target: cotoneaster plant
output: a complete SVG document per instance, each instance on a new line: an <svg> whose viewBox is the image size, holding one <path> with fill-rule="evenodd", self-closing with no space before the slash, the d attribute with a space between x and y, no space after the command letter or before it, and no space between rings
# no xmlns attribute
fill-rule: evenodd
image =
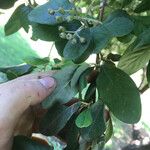
<svg viewBox="0 0 150 150"><path fill-rule="evenodd" d="M78 0L50 0L40 6L36 0L29 0L19 4L9 19L4 28L6 37L12 34L22 28L28 33L32 28L32 34L31 39L35 41L39 39L45 41L53 42L61 59L56 58L50 61L50 57L42 58L29 58L25 59L25 65L16 66L4 68L0 68L0 71L5 73L10 80L37 70L46 71L50 69L58 70L53 76L56 80L57 86L54 92L42 103L44 114L41 118L38 118L38 123L36 131L47 136L53 136L60 137L66 144L65 150L89 150L102 149L113 133L112 115L125 123L132 124L136 123L140 120L141 114L141 105L140 94L147 88L150 81L150 18L149 14L150 6L150 0L141 0L140 2L136 0ZM20 149L25 150L34 150L32 149L48 150L53 148L34 141L35 140L22 136L16 136L14 142L14 150ZM143 87L137 88L134 82L129 76L143 68L147 68L147 72L144 76L147 80ZM0 8L5 9L12 8L16 0L0 0ZM89 56L95 54L95 59L94 63L85 63ZM117 47L118 41L121 48Z"/></svg>

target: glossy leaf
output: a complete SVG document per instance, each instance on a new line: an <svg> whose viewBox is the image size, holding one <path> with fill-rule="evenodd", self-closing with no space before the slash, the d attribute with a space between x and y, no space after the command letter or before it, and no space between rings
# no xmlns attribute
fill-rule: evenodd
<svg viewBox="0 0 150 150"><path fill-rule="evenodd" d="M120 120L126 123L128 123L132 124L138 122L141 116L141 104L140 95L138 90L135 84L129 75L128 75L124 72L116 67L109 64L104 64L106 65L101 66L101 70L99 74L96 83L97 81L97 87L99 95L99 96L102 100L108 107L113 114Z"/></svg>
<svg viewBox="0 0 150 150"><path fill-rule="evenodd" d="M52 76L56 79L57 85L57 86L52 94L43 102L43 106L46 108L50 107L52 104L58 101L59 102L62 104L62 103L66 103L70 100L76 95L77 91L76 87L71 87L70 84L72 77L74 73L78 66L76 65L73 65L65 67L63 69L59 71L55 74Z"/></svg>
<svg viewBox="0 0 150 150"><path fill-rule="evenodd" d="M12 34L16 32L21 28L23 27L26 32L28 32L29 28L30 21L29 23L28 19L28 15L29 13L32 9L31 7L27 6L26 6L23 4L19 6L14 12L10 18L5 26L5 35L7 35L7 36Z"/></svg>
<svg viewBox="0 0 150 150"><path fill-rule="evenodd" d="M53 150L53 148L51 146L45 145L42 144L32 140L32 139L29 138L24 136L16 136L14 139L13 148L11 149L16 150L36 150L34 149L41 150Z"/></svg>
<svg viewBox="0 0 150 150"><path fill-rule="evenodd" d="M49 108L49 110L45 116L41 121L40 126L40 132L45 135L50 135L48 136L56 135L66 124L71 117L78 109L80 105L79 103L76 103L68 107L66 106L61 105L56 103L56 104L53 105L53 106Z"/></svg>
<svg viewBox="0 0 150 150"><path fill-rule="evenodd" d="M81 133L81 137L85 140L90 142L91 141L99 139L104 132L105 130L105 123L103 115L104 108L102 104L100 102L96 102L96 103L92 105L90 109L91 109L91 113L93 120L92 124L90 126L85 128L81 128L80 133Z"/></svg>
<svg viewBox="0 0 150 150"><path fill-rule="evenodd" d="M52 0L43 5L36 7L29 15L29 19L32 23L33 22L41 24L45 24L52 25L58 24L62 22L66 21L67 16L69 15L68 13L62 14L58 12L57 12L53 14L49 14L49 10L58 10L60 7L64 9L65 10L69 10L75 7L74 6L73 4L69 2L69 0ZM56 20L56 16L60 16L62 17L62 21L61 22L57 22Z"/></svg>

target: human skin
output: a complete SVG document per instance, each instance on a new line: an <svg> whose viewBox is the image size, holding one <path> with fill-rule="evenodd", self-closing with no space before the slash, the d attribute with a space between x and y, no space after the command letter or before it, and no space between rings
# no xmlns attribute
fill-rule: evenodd
<svg viewBox="0 0 150 150"><path fill-rule="evenodd" d="M20 127L22 125L17 125L23 121L20 120L24 119L28 122L32 120L30 116L32 116L31 113L31 108L42 102L46 97L52 93L56 86L56 82L55 81L51 76L54 72L51 72L47 73L40 73L27 75L8 82L1 84L0 85L0 150L11 150L13 141L13 138L18 126ZM29 130L24 128L29 128L29 124L23 127L24 129L25 130ZM17 131L18 135L19 131Z"/></svg>

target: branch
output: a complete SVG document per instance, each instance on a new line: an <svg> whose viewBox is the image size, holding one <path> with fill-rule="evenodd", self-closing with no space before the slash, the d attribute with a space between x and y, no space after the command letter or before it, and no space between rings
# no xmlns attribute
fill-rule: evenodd
<svg viewBox="0 0 150 150"><path fill-rule="evenodd" d="M149 85L147 83L143 88L139 90L142 95L146 90L150 89L149 88Z"/></svg>
<svg viewBox="0 0 150 150"><path fill-rule="evenodd" d="M145 81L146 75L146 68L143 68L142 72L143 71L141 79L141 82L138 88L139 89L141 89L143 86Z"/></svg>
<svg viewBox="0 0 150 150"><path fill-rule="evenodd" d="M100 2L100 9L98 17L102 23L104 16L105 7L107 3L107 0L103 0L103 2ZM98 53L96 56L96 63L98 66L101 60L100 59L100 55Z"/></svg>
<svg viewBox="0 0 150 150"><path fill-rule="evenodd" d="M100 2L100 11L99 15L100 21L103 21L104 15L105 7L107 3L107 0L103 0L103 2Z"/></svg>

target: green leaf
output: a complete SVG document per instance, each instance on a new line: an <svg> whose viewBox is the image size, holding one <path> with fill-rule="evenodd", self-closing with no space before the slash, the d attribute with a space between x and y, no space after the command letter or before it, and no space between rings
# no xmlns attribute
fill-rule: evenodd
<svg viewBox="0 0 150 150"><path fill-rule="evenodd" d="M52 150L54 149L50 146L47 146L32 140L32 139L29 138L24 136L16 136L14 139L13 148L11 149L16 150L36 150L34 149L41 150Z"/></svg>
<svg viewBox="0 0 150 150"><path fill-rule="evenodd" d="M122 6L123 8L130 4L132 1L133 0L122 0Z"/></svg>
<svg viewBox="0 0 150 150"><path fill-rule="evenodd" d="M91 72L92 72L93 68L91 67L89 68L87 68L81 75L79 79L79 85L80 89L84 89L87 85L88 83L87 79Z"/></svg>
<svg viewBox="0 0 150 150"><path fill-rule="evenodd" d="M144 50L149 49L150 49L150 28L148 29L147 29L141 34L139 36L135 42L133 42L137 44L135 45L133 50L136 51L142 50L146 49Z"/></svg>
<svg viewBox="0 0 150 150"><path fill-rule="evenodd" d="M17 65L19 66L14 66L10 67L0 68L0 72L6 73L9 80L13 79L26 74L30 73L30 72L35 68L30 65Z"/></svg>
<svg viewBox="0 0 150 150"><path fill-rule="evenodd" d="M132 16L133 19L138 22L141 22L144 26L149 27L150 25L150 16Z"/></svg>
<svg viewBox="0 0 150 150"><path fill-rule="evenodd" d="M120 10L117 10L115 11L109 15L107 19L106 19L102 25L99 25L90 29L91 30L91 34L93 38L94 42L94 48L93 53L99 53L102 49L106 48L108 44L114 36L115 37L119 37L124 36L128 34L132 31L134 27L134 23L131 20L128 14L124 11Z"/></svg>
<svg viewBox="0 0 150 150"><path fill-rule="evenodd" d="M136 19L134 19L134 26L135 24L134 28L133 33L135 36L139 36L146 28L147 27L143 24L144 22L145 21L140 21Z"/></svg>
<svg viewBox="0 0 150 150"><path fill-rule="evenodd" d="M59 55L62 57L63 57L63 55L64 49L68 41L69 40L63 39L60 38L59 40L55 41L55 46ZM76 31L81 25L81 23L77 21L73 21L69 23L64 22L66 23L64 23L60 25L66 28L66 30L71 31Z"/></svg>
<svg viewBox="0 0 150 150"><path fill-rule="evenodd" d="M79 36L85 38L86 42L85 40L85 43L81 43L78 37L76 35L75 39L77 40L77 43L73 44L72 41L73 40L69 40L65 47L64 52L64 54L63 52L65 58L68 59L72 59L74 60L78 58L83 55L87 50L88 52L89 45L90 47L91 39L92 39L90 35L91 35L90 31L87 27L87 29L84 29L79 32L78 31Z"/></svg>
<svg viewBox="0 0 150 150"><path fill-rule="evenodd" d="M141 114L141 104L140 95L138 90L135 84L128 74L119 69L114 66L108 64L104 64L106 65L101 66L100 72L97 78L97 87L99 95L99 96L102 100L108 107L113 114L120 120L126 123L128 123L132 124L138 122L140 118Z"/></svg>
<svg viewBox="0 0 150 150"><path fill-rule="evenodd" d="M7 9L13 6L14 4L17 0L0 0L0 8L3 9Z"/></svg>
<svg viewBox="0 0 150 150"><path fill-rule="evenodd" d="M67 131L66 133L65 131L66 135L66 140L65 140L67 144L67 147L63 150L75 150L79 149L79 128L76 126L75 121L77 115L75 113L73 117L72 115L72 117L68 122L65 128Z"/></svg>
<svg viewBox="0 0 150 150"><path fill-rule="evenodd" d="M31 57L30 58L24 59L25 63L26 63L32 66L44 65L49 63L49 58L47 57L43 58Z"/></svg>
<svg viewBox="0 0 150 150"><path fill-rule="evenodd" d="M150 86L150 62L149 60L149 65L148 63L146 74L147 80Z"/></svg>
<svg viewBox="0 0 150 150"><path fill-rule="evenodd" d="M146 64L150 59L150 29L145 30L133 43L132 43L124 54L121 58L119 62L118 67L126 72L126 73L131 74L135 73L137 71L145 66Z"/></svg>
<svg viewBox="0 0 150 150"><path fill-rule="evenodd" d="M128 52L124 54L122 58L121 58L119 62L118 67L119 68L126 72L126 73L130 75L134 73L143 68L150 59L150 48L149 50L133 51Z"/></svg>
<svg viewBox="0 0 150 150"><path fill-rule="evenodd" d="M121 17L131 19L131 18L128 13L124 10L120 9L118 9L116 10L111 13L110 14L106 19L107 20L104 20L105 25L106 24L111 22L116 18Z"/></svg>
<svg viewBox="0 0 150 150"><path fill-rule="evenodd" d="M113 134L113 127L112 120L110 118L109 121L108 120L107 125L105 133L105 143L107 143L109 141Z"/></svg>
<svg viewBox="0 0 150 150"><path fill-rule="evenodd" d="M30 21L29 23L28 19L28 15L29 13L32 9L31 7L27 6L26 6L23 4L18 7L17 8L12 15L5 26L5 35L7 35L7 36L12 34L16 32L21 28L23 27L26 32L28 32L29 28Z"/></svg>
<svg viewBox="0 0 150 150"><path fill-rule="evenodd" d="M148 0L144 0L135 8L134 12L139 13L150 10L150 1Z"/></svg>
<svg viewBox="0 0 150 150"><path fill-rule="evenodd" d="M49 14L49 10L58 10L60 7L64 9L65 10L69 10L75 7L74 6L74 5L67 0L52 0L43 5L36 7L29 15L29 19L32 23L33 22L41 24L45 24L52 25L58 24L62 22L66 21L67 16L69 15L67 11L65 14L62 14L58 12L57 12L53 14ZM62 21L58 22L56 20L56 16L58 16L62 17Z"/></svg>
<svg viewBox="0 0 150 150"><path fill-rule="evenodd" d="M125 17L117 17L115 18L111 21L103 24L111 34L115 37L119 37L124 36L128 34L133 30L134 26L134 24L129 18Z"/></svg>
<svg viewBox="0 0 150 150"><path fill-rule="evenodd" d="M91 34L93 38L94 42L95 49L94 47L93 53L99 53L102 49L106 48L106 47L112 38L112 34L110 32L105 26L101 25L99 25L99 26L91 28Z"/></svg>
<svg viewBox="0 0 150 150"><path fill-rule="evenodd" d="M42 134L50 136L55 135L63 128L71 117L78 109L80 105L80 103L78 103L74 104L69 107L61 105L61 104L56 103L51 107L50 107L47 113L41 121L40 126L40 133L42 133Z"/></svg>
<svg viewBox="0 0 150 150"><path fill-rule="evenodd" d="M75 96L77 92L77 88L75 87L71 87L70 84L72 77L74 73L78 66L76 65L72 65L70 66L64 67L64 68L53 75L53 76L56 80L57 84L57 86L52 94L42 103L43 105L43 107L47 108L49 107L55 102L66 103L70 100Z"/></svg>
<svg viewBox="0 0 150 150"><path fill-rule="evenodd" d="M77 58L72 60L73 62L73 63L77 64L81 64L81 63L85 62L92 53L93 49L93 41L88 48L81 56Z"/></svg>
<svg viewBox="0 0 150 150"><path fill-rule="evenodd" d="M120 42L125 44L131 42L132 38L133 40L134 35L132 34L127 34L127 35L120 37L117 38Z"/></svg>
<svg viewBox="0 0 150 150"><path fill-rule="evenodd" d="M63 52L66 45L68 41L66 39L62 39L58 41L55 41L55 46L59 55L62 57L63 57Z"/></svg>
<svg viewBox="0 0 150 150"><path fill-rule="evenodd" d="M56 26L46 25L34 23L31 22L32 30L32 39L34 40L38 40L38 39L46 41L53 41L60 40L58 29L58 27Z"/></svg>
<svg viewBox="0 0 150 150"><path fill-rule="evenodd" d="M134 28L134 23L132 19L127 13L126 11L118 9L119 10L116 10L110 14L104 22L103 24L113 36L118 37L124 36L130 33Z"/></svg>
<svg viewBox="0 0 150 150"><path fill-rule="evenodd" d="M41 39L39 40L50 41L56 41L57 45L56 43L57 47L63 47L64 50L64 46L66 45L66 42L68 40L65 40L61 39L59 35L58 27L56 24L55 26L42 24L35 23L31 22L32 30L32 39L34 40ZM80 22L76 21L72 21L72 22L60 24L59 25L63 26L67 29L65 30L73 31L77 29L81 26ZM59 42L59 41L62 42L61 45ZM62 46L61 46L62 44L64 45ZM63 42L64 40L65 42ZM58 45L59 43L60 45ZM59 53L59 50L58 51ZM64 44L65 43L65 45Z"/></svg>
<svg viewBox="0 0 150 150"><path fill-rule="evenodd" d="M94 82L90 84L87 90L85 95L84 100L86 102L92 101L94 98L95 100L96 88L95 82Z"/></svg>
<svg viewBox="0 0 150 150"><path fill-rule="evenodd" d="M96 103L92 105L90 109L91 109L91 113L93 120L92 124L89 127L83 128L80 129L81 137L85 140L89 142L95 140L99 139L104 132L106 128L105 127L105 123L103 115L104 107L100 102L96 102Z"/></svg>
<svg viewBox="0 0 150 150"><path fill-rule="evenodd" d="M108 61L109 60L112 60L114 62L119 61L121 57L121 56L122 55L118 54L109 53L107 56Z"/></svg>
<svg viewBox="0 0 150 150"><path fill-rule="evenodd" d="M65 22L60 25L65 27L67 31L75 31L81 27L82 26L81 22L77 20L74 20L70 22Z"/></svg>
<svg viewBox="0 0 150 150"><path fill-rule="evenodd" d="M76 70L71 80L71 87L75 87L77 84L81 75L84 71L90 67L90 65L86 63L82 64L81 64Z"/></svg>
<svg viewBox="0 0 150 150"><path fill-rule="evenodd" d="M91 114L91 110L89 109L85 109L87 110L82 111L78 116L76 119L76 123L77 127L82 128L87 127L91 125L93 120Z"/></svg>

